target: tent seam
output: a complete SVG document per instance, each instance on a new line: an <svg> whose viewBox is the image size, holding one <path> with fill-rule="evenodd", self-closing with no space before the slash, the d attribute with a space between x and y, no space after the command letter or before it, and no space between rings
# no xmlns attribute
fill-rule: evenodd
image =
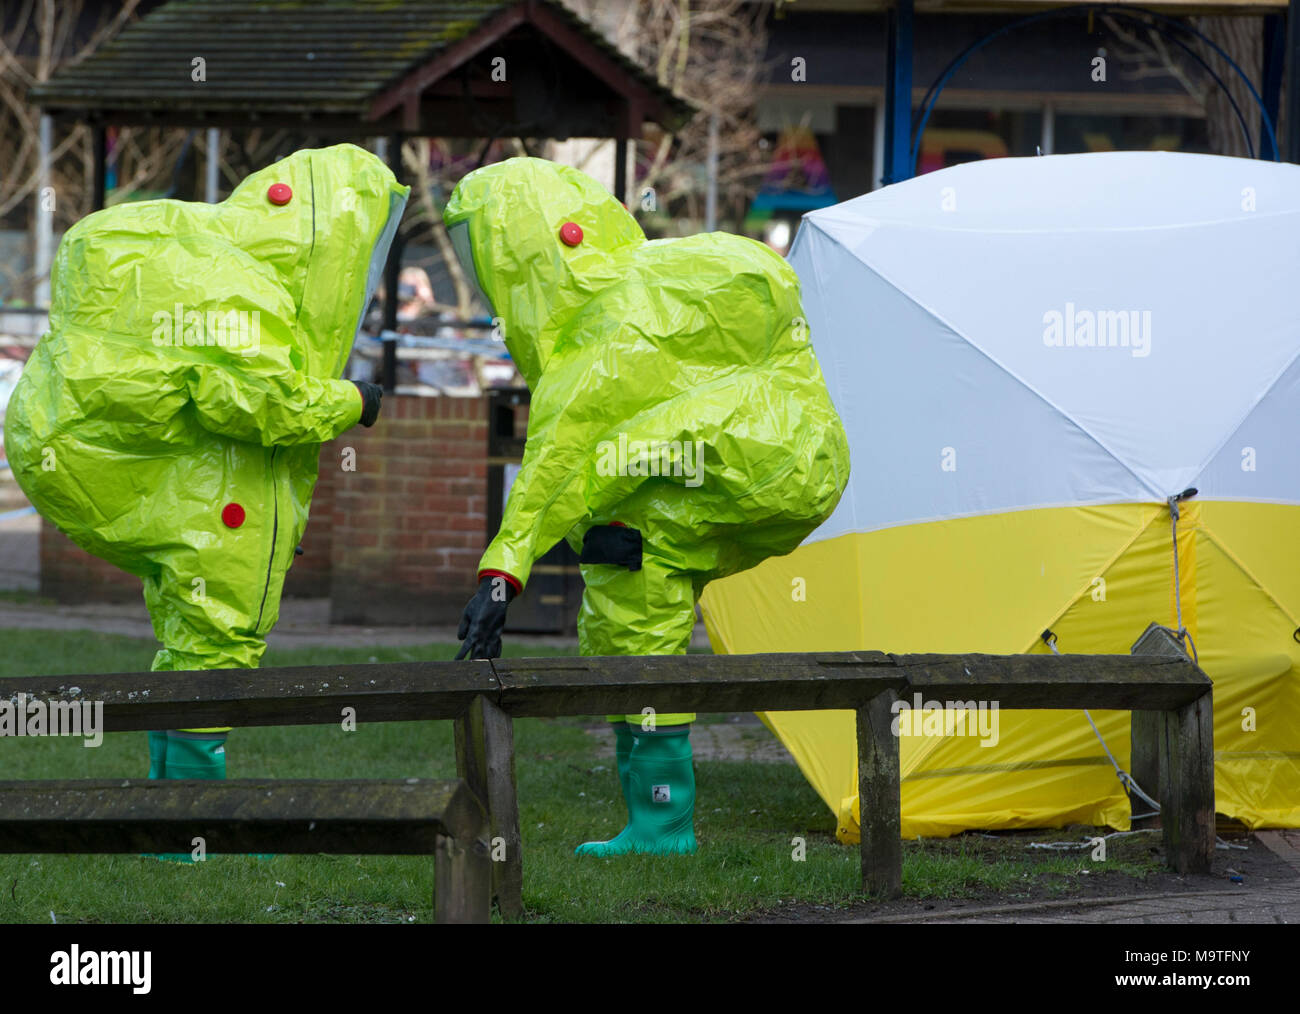
<svg viewBox="0 0 1300 1014"><path fill-rule="evenodd" d="M1196 526L1217 549L1221 552L1258 588L1277 606L1292 624L1300 628L1300 622L1271 590L1252 573L1225 545L1201 519Z"/></svg>
<svg viewBox="0 0 1300 1014"><path fill-rule="evenodd" d="M1103 452L1137 480L1140 486L1152 493L1154 500L1165 501L1166 495L1152 486L1126 462L1086 427L1017 373L958 329L935 310L930 307L875 266L866 262L835 236L823 230L819 230L833 242L842 247L854 260L898 292L974 350L1000 369L1097 445Z"/></svg>
<svg viewBox="0 0 1300 1014"><path fill-rule="evenodd" d="M1152 507L1153 514L1112 557L1107 560L1101 572L1103 577L1117 562L1159 519L1160 512L1158 508ZM1053 623L1059 623L1063 616L1080 601L1089 588L1085 586L1065 604L1063 608L1052 618L1044 629L1050 629ZM1022 652L1027 654L1041 641L1041 637L1036 636ZM1141 504L1137 506L1149 506Z"/></svg>
<svg viewBox="0 0 1300 1014"><path fill-rule="evenodd" d="M1235 427L1230 430L1221 443L1214 448L1193 474L1192 485L1200 481L1201 477L1237 433L1243 428L1263 402L1288 374L1300 359L1300 348L1272 380L1239 419Z"/></svg>
<svg viewBox="0 0 1300 1014"><path fill-rule="evenodd" d="M1128 499L1105 499L1099 500L1025 504L985 509L966 513L934 516L890 523L871 528L842 531L815 539L810 536L802 545L828 541L848 535L864 535L901 528L959 520L1020 513L1039 510L1050 510L1135 505L1157 508L1165 506L1165 501L1156 502ZM1279 502L1285 506L1295 505L1289 502ZM1225 502L1236 502L1234 497Z"/></svg>

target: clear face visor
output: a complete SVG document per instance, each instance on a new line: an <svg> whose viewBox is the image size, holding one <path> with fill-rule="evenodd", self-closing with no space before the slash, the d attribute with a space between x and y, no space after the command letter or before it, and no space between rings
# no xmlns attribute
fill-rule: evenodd
<svg viewBox="0 0 1300 1014"><path fill-rule="evenodd" d="M463 221L455 224L448 230L453 247L466 279L471 289L471 293L491 315L495 312L490 301L482 289L478 280L471 248L468 226L468 222Z"/></svg>
<svg viewBox="0 0 1300 1014"><path fill-rule="evenodd" d="M400 223L407 199L397 194L390 194L388 219L371 252L367 271L366 290L354 332L354 336L360 333L368 309L383 275L390 249Z"/></svg>

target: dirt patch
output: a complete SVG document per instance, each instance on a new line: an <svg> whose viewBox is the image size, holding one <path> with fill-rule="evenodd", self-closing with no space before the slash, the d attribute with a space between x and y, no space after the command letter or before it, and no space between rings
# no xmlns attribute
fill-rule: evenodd
<svg viewBox="0 0 1300 1014"><path fill-rule="evenodd" d="M757 914L744 921L760 923L803 923L924 918L969 915L989 909L1013 913L1020 907L1037 909L1048 905L1062 915L1093 905L1175 895L1207 894L1223 898L1212 903L1219 909L1251 904L1253 899L1266 898L1271 888L1300 886L1300 872L1250 834L1223 835L1223 840L1246 849L1216 850L1209 875L1179 875L1164 869L1161 836L1144 834L1141 847L1163 867L1141 876L1105 869L1104 864L1090 863L1087 851L1071 853L1080 857L1080 869L1088 868L1088 875L1067 877L1049 873L1034 875L1009 890L972 890L959 898L905 898L887 902L867 901L844 907L794 903ZM975 847L990 864L1013 854L1021 861L1052 857L1052 851L1027 848L1030 842L1075 841L1096 832L1092 829L1075 827L1027 832L1002 832L993 838L967 834L940 842L904 843L904 854L922 849L941 851Z"/></svg>

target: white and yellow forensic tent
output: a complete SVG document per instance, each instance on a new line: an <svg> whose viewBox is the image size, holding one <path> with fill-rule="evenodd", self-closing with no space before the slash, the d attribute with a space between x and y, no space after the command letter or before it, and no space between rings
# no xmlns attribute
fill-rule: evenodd
<svg viewBox="0 0 1300 1014"><path fill-rule="evenodd" d="M708 586L701 606L716 651L1045 652L1048 629L1062 653L1126 653L1151 620L1186 629L1214 686L1217 809L1254 827L1300 825L1300 167L1186 153L1122 152L981 161L935 172L805 216L791 253L818 357L852 445L851 484L833 516L796 552ZM1114 767L1083 711L1009 711L999 714L997 736L905 734L901 742L903 835L945 836L969 828L1053 827L1078 822L1127 828L1131 809ZM850 711L765 715L838 820L841 841L858 840L855 731ZM1129 762L1129 712L1092 712L1102 739L1125 770ZM1194 487L1196 494L1176 504L1176 547L1170 499Z"/></svg>

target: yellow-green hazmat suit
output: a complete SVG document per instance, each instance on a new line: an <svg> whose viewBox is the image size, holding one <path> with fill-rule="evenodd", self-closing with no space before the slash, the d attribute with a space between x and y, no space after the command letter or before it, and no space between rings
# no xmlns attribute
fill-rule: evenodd
<svg viewBox="0 0 1300 1014"><path fill-rule="evenodd" d="M317 473L319 445L359 422L364 402L356 384L339 379L405 205L407 192L378 158L350 144L296 153L248 177L220 204L159 200L117 205L88 216L66 232L53 265L50 328L35 348L7 408L4 442L15 477L39 512L82 548L140 577L160 649L152 666L159 671L257 666L277 616L283 581L303 532Z"/></svg>
<svg viewBox="0 0 1300 1014"><path fill-rule="evenodd" d="M779 255L757 241L721 232L648 242L636 220L604 187L580 171L541 159L515 158L479 169L459 182L443 214L456 249L503 328L506 345L532 391L525 454L505 506L502 526L480 561L480 573L508 575L522 589L535 560L563 537L582 553L591 529L620 524L641 533L640 569L604 562L583 562L585 589L578 625L583 654L672 654L686 651L695 619L694 605L706 582L755 566L767 557L789 553L831 513L848 481L848 443L812 349L795 273ZM691 721L694 715L657 715L657 724L672 726Z"/></svg>

